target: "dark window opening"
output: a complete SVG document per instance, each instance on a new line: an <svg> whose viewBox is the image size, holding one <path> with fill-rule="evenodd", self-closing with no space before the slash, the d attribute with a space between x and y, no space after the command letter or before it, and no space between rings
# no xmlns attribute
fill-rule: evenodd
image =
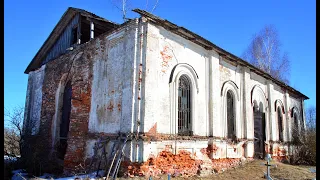
<svg viewBox="0 0 320 180"><path fill-rule="evenodd" d="M234 103L234 99L232 94L229 90L227 93L227 128L227 137L230 139L234 140L236 139L235 130L235 124Z"/></svg>
<svg viewBox="0 0 320 180"><path fill-rule="evenodd" d="M82 22L81 25L81 44L84 43L88 42L90 39L90 24L89 24Z"/></svg>
<svg viewBox="0 0 320 180"><path fill-rule="evenodd" d="M63 159L67 149L67 138L69 130L70 119L71 105L71 101L72 91L71 82L69 81L66 85L64 90L63 99L62 112L60 126L60 138L58 150L58 158Z"/></svg>
<svg viewBox="0 0 320 180"><path fill-rule="evenodd" d="M191 84L187 76L186 75L182 75L179 79L178 99L178 135L193 135L192 131L191 118Z"/></svg>
<svg viewBox="0 0 320 180"><path fill-rule="evenodd" d="M283 141L283 119L282 112L280 107L278 107L277 110L278 118L278 122L279 136L279 141Z"/></svg>
<svg viewBox="0 0 320 180"><path fill-rule="evenodd" d="M265 119L265 114L263 111L263 106L261 102L259 105L259 107L256 101L254 101L253 113L254 123L254 158L260 158L260 159L265 157L265 145L266 137L265 124L266 126Z"/></svg>
<svg viewBox="0 0 320 180"><path fill-rule="evenodd" d="M300 129L302 134L304 134L305 129L304 128L304 123L302 118L300 121Z"/></svg>
<svg viewBox="0 0 320 180"><path fill-rule="evenodd" d="M298 126L298 120L296 112L294 115L294 125L295 129L299 130L297 129L299 129Z"/></svg>
<svg viewBox="0 0 320 180"><path fill-rule="evenodd" d="M72 29L71 36L72 40L71 38L71 45L76 44L78 39L77 37L78 31L78 27L76 27Z"/></svg>
<svg viewBox="0 0 320 180"><path fill-rule="evenodd" d="M292 133L292 137L294 142L299 142L299 131L298 118L296 113L294 113L293 118L293 122Z"/></svg>
<svg viewBox="0 0 320 180"><path fill-rule="evenodd" d="M100 21L99 21L85 17L81 17L81 30L80 28L81 37L80 35L81 44L83 44L90 41L91 28L90 24L92 20L94 24L94 30L93 28L94 34L94 38L98 37L98 36L111 30L115 28L116 27L108 22Z"/></svg>

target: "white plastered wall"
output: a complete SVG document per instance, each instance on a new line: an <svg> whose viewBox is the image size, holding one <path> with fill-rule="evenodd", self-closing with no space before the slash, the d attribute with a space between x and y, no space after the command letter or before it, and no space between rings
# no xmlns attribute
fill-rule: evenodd
<svg viewBox="0 0 320 180"><path fill-rule="evenodd" d="M176 97L172 91L177 88L177 77L183 74L186 74L192 82L192 92L193 98L192 103L193 107L192 114L192 129L195 135L205 136L209 136L208 107L208 98L206 94L207 85L206 84L209 78L207 70L208 66L207 62L209 58L206 50L191 42L166 30L161 27L157 27L149 23L148 26L146 64L145 87L145 101L144 132L148 132L156 123L157 133L174 134L177 132L175 119L176 115L173 111L175 105L174 101ZM170 81L171 72L173 74L171 82Z"/></svg>
<svg viewBox="0 0 320 180"><path fill-rule="evenodd" d="M27 93L26 100L25 108L24 121L23 125L24 127L24 133L27 129L25 128L31 128L31 135L36 135L39 131L40 125L40 121L42 102L42 88L45 72L45 65L42 66L37 70L29 72Z"/></svg>

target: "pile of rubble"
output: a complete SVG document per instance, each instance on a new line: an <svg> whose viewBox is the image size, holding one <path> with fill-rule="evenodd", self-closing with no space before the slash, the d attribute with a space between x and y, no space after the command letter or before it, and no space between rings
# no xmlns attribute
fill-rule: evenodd
<svg viewBox="0 0 320 180"><path fill-rule="evenodd" d="M212 159L212 163L214 171L218 173L222 172L227 169L238 166L240 163L241 165L241 159L239 158L224 158L220 159Z"/></svg>
<svg viewBox="0 0 320 180"><path fill-rule="evenodd" d="M124 174L129 177L140 176L150 177L151 176L156 178L163 174L169 174L174 177L176 176L187 177L191 177L197 175L204 175L212 173L219 173L224 171L227 169L235 167L241 164L242 160L239 158L229 158L215 159L211 159L206 155L210 153L207 149L203 149L201 154L195 160L196 156L187 151L181 151L175 155L169 151L163 151L159 153L157 157L150 157L146 162L142 163L123 162L122 166Z"/></svg>
<svg viewBox="0 0 320 180"><path fill-rule="evenodd" d="M202 160L197 160L191 157L191 153L187 151L181 151L175 155L168 151L161 151L157 157L153 157L149 158L146 162L141 164L137 163L127 163L127 171L124 173L130 177L139 176L143 176L150 177L148 176L157 177L162 174L171 174L171 176L175 176L190 177L198 174L199 168L202 163Z"/></svg>

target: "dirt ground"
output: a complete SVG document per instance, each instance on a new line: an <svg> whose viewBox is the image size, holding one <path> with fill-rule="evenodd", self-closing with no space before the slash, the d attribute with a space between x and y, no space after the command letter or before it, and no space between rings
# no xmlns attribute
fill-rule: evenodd
<svg viewBox="0 0 320 180"><path fill-rule="evenodd" d="M266 166L262 165L267 161L259 160L255 160L239 166L238 167L229 169L223 172L218 174L214 174L206 177L193 177L189 178L177 177L171 177L171 179L176 180L188 179L197 180L195 179L212 180L226 180L230 179L235 180L233 179L239 180L264 179L264 172L266 172ZM310 168L316 169L316 166L295 166L278 162L272 161L271 160L271 164L277 165L277 167L270 167L270 173L273 180L301 180L311 180L316 177L316 174L310 172ZM164 180L168 179L167 175L164 175L160 177L152 177L152 179L162 179ZM137 178L128 178L133 180L149 179L145 177L141 178L135 177ZM118 178L123 180L126 178Z"/></svg>

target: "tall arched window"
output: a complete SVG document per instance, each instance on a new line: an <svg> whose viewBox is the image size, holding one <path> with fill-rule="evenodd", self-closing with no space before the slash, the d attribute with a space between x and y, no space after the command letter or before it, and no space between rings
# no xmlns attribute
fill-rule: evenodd
<svg viewBox="0 0 320 180"><path fill-rule="evenodd" d="M298 132L299 128L298 121L298 117L296 113L294 113L294 127Z"/></svg>
<svg viewBox="0 0 320 180"><path fill-rule="evenodd" d="M298 117L297 113L294 113L293 116L293 121L292 134L293 140L294 142L299 141L299 128L298 121Z"/></svg>
<svg viewBox="0 0 320 180"><path fill-rule="evenodd" d="M278 123L279 137L279 141L283 141L283 120L282 111L280 107L280 105L277 109L277 115Z"/></svg>
<svg viewBox="0 0 320 180"><path fill-rule="evenodd" d="M234 99L233 93L229 90L227 93L227 124L227 137L231 139L235 139L235 122Z"/></svg>
<svg viewBox="0 0 320 180"><path fill-rule="evenodd" d="M191 87L191 83L187 75L181 75L179 79L178 98L178 135L192 135L192 131L191 116L192 116L191 111Z"/></svg>
<svg viewBox="0 0 320 180"><path fill-rule="evenodd" d="M70 118L71 106L72 88L71 83L72 82L68 81L65 86L63 97L63 101L61 118L60 127L60 143L58 149L58 156L60 159L64 159L64 156L66 152L67 148L67 139L69 130Z"/></svg>

